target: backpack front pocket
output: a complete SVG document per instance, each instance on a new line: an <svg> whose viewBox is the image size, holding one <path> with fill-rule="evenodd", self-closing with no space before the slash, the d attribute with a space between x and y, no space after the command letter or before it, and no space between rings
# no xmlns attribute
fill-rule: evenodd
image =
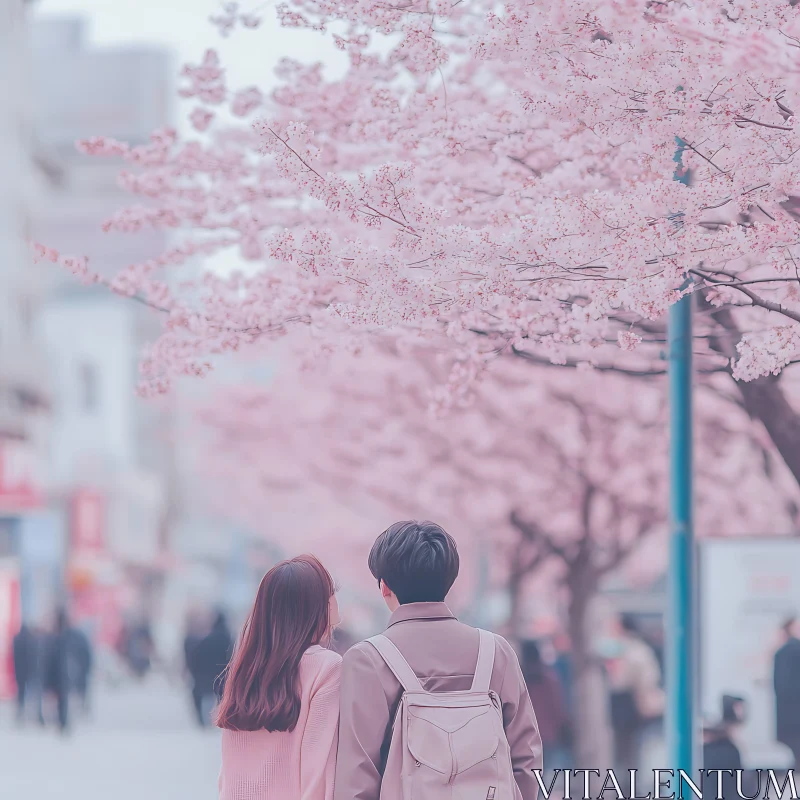
<svg viewBox="0 0 800 800"><path fill-rule="evenodd" d="M493 757L499 747L499 738L489 713L491 709L487 707L436 708L411 706L408 710L408 724L407 737L408 749L419 768L432 771L437 777L436 782L448 784L453 782L458 775Z"/></svg>

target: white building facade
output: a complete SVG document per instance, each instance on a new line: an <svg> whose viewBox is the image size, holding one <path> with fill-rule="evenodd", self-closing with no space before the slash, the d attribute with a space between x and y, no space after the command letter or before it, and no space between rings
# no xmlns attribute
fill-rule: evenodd
<svg viewBox="0 0 800 800"><path fill-rule="evenodd" d="M52 500L65 510L68 531L67 582L74 615L93 624L96 635L111 644L124 609L153 613L146 605L162 577L169 546L167 511L170 500L168 417L157 407L138 400L135 390L141 349L159 325L151 310L97 287L84 287L63 269L47 264L47 295L37 314L37 330L46 346L52 401L47 457ZM159 232L128 237L102 232L102 222L119 208L136 201L116 185L121 162L90 158L76 151L76 140L102 134L137 144L170 122L173 64L168 51L143 47L98 49L87 43L85 21L69 17L37 21L32 29L33 122L39 147L58 168L61 180L38 204L33 224L36 239L66 254L88 255L93 269L110 275L132 262L158 254L165 247L166 237Z"/></svg>

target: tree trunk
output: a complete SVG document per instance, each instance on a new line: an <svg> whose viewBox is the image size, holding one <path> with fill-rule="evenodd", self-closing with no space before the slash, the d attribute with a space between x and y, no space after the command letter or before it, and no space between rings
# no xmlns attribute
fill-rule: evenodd
<svg viewBox="0 0 800 800"><path fill-rule="evenodd" d="M567 584L570 596L568 611L568 625L572 648L573 715L572 723L575 749L574 758L576 766L598 768L602 771L611 766L612 753L610 728L608 723L607 694L601 663L593 652L593 645L589 625L589 616L593 601L596 597L598 578L591 568L578 568L571 571L567 578Z"/></svg>
<svg viewBox="0 0 800 800"><path fill-rule="evenodd" d="M800 416L789 403L777 376L770 375L748 382L737 382L747 412L751 418L761 421L784 461L789 468L798 484L800 484Z"/></svg>
<svg viewBox="0 0 800 800"><path fill-rule="evenodd" d="M776 448L793 475L796 481L800 486L800 415L791 405L784 392L780 382L780 376L769 375L748 382L742 381L735 381L746 411L751 418L760 421L764 426ZM711 316L721 327L725 334L710 337L709 342L712 349L730 359L736 356L735 343L741 336L741 332L729 308L724 307L711 311ZM697 303L705 310L714 308L700 298Z"/></svg>

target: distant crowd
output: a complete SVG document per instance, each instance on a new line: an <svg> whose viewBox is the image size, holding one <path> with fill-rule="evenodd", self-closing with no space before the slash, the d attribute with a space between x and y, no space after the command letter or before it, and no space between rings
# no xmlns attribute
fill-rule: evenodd
<svg viewBox="0 0 800 800"><path fill-rule="evenodd" d="M13 659L17 693L17 718L20 723L31 720L43 726L54 723L63 733L69 729L72 697L77 699L80 710L85 714L89 709L89 691L94 662L92 647L88 636L79 628L71 625L65 611L61 610L57 614L50 629L23 624L13 640Z"/></svg>
<svg viewBox="0 0 800 800"><path fill-rule="evenodd" d="M23 624L13 641L13 659L17 690L16 714L18 722L54 727L67 733L75 716L89 714L95 656L90 637L61 610L48 627ZM659 639L643 630L635 618L623 614L601 652L609 700L608 717L613 734L615 767L619 770L648 767L646 749L649 743L663 739L664 689L663 650ZM538 640L522 640L518 648L521 671L536 714L547 770L575 767L572 726L574 677L570 644L567 636L558 634ZM224 612L195 611L188 617L180 668L198 727L210 727L214 711L223 695L228 666L234 651L234 637ZM790 748L796 764L800 762L800 645L794 618L782 625L783 643L774 658L774 688L777 708L776 739ZM707 721L703 730L703 761L707 768L740 769L743 761L735 736L747 713L742 697L723 696L719 718ZM144 679L158 661L149 621L128 619L118 635L115 650L130 679ZM343 654L357 641L344 628L338 628L329 647Z"/></svg>

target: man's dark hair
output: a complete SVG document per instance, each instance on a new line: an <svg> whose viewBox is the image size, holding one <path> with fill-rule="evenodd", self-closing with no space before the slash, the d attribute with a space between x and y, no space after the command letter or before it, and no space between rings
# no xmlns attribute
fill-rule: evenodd
<svg viewBox="0 0 800 800"><path fill-rule="evenodd" d="M452 537L438 525L429 521L401 521L391 526L378 537L371 550L368 563L371 572L378 582L382 580L394 593L401 604L417 602L442 602L459 574L459 558L456 543Z"/></svg>

